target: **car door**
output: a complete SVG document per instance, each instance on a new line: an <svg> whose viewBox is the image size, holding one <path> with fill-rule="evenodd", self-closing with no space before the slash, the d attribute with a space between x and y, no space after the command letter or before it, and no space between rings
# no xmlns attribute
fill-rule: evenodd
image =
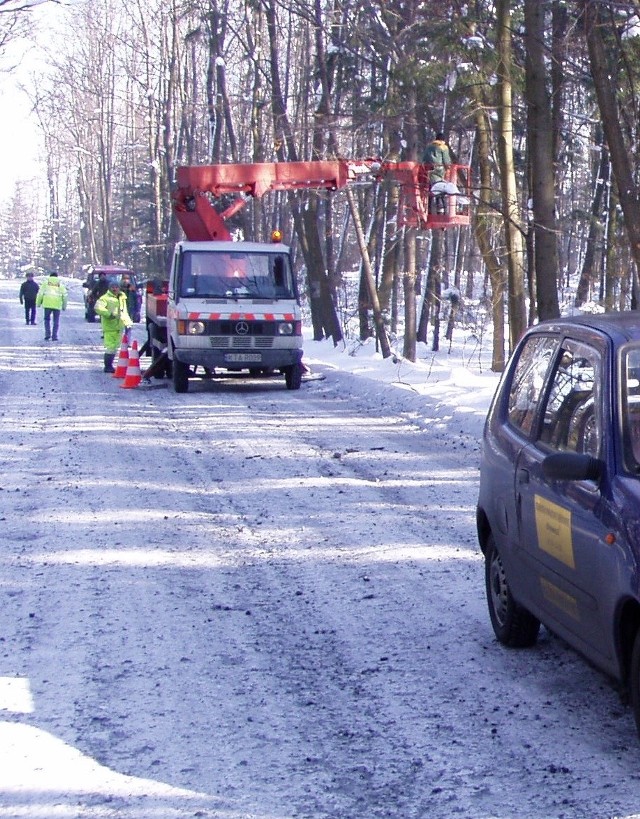
<svg viewBox="0 0 640 819"><path fill-rule="evenodd" d="M514 595L524 606L529 607L530 588L519 567L519 524L514 491L514 469L521 451L532 439L533 431L544 390L561 338L555 333L534 332L528 335L519 346L496 393L488 414L484 435L480 474L481 474L478 507L490 523L490 528L508 575Z"/></svg>
<svg viewBox="0 0 640 819"><path fill-rule="evenodd" d="M518 544L523 568L530 572L531 598L542 614L540 619L571 642L578 642L585 653L611 657L611 647L603 621L601 564L607 530L602 521L603 501L596 481L563 481L547 479L542 471L542 460L551 452L583 452L602 458L604 445L602 400L605 350L577 340L565 339L561 346L538 420L537 439L523 448L518 456L515 472L515 494L519 527Z"/></svg>

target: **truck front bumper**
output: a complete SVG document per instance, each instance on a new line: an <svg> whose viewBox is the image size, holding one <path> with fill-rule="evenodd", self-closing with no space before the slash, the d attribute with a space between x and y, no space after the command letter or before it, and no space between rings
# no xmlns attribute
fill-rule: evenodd
<svg viewBox="0 0 640 819"><path fill-rule="evenodd" d="M241 350L199 349L188 348L186 349L173 349L173 358L185 364L192 366L201 366L207 369L243 370L252 369L280 369L299 364L302 358L302 348L282 348Z"/></svg>

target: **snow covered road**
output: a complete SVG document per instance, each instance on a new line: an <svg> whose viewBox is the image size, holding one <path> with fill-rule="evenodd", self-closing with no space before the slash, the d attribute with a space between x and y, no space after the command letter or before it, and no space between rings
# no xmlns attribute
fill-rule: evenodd
<svg viewBox="0 0 640 819"><path fill-rule="evenodd" d="M0 488L0 817L220 817L361 819L443 817L628 817L640 811L640 751L631 716L608 680L545 631L534 651L507 651L494 641L484 599L483 566L474 535L480 417L451 410L449 418L436 398L374 387L372 381L311 362L327 376L287 392L282 379L193 383L187 395L177 395L161 381L129 391L101 370L100 328L83 321L80 282L74 281L58 344L44 343L41 327L26 327L17 300L18 282L0 282L0 422L2 457Z"/></svg>

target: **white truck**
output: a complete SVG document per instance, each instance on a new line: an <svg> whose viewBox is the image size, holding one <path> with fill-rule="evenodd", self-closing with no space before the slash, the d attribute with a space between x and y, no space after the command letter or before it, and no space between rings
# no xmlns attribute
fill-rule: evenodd
<svg viewBox="0 0 640 819"><path fill-rule="evenodd" d="M287 389L299 390L302 378L302 322L299 298L288 247L282 244L279 232L275 230L270 243L232 241L225 221L245 204L242 199L220 214L210 201L221 194L244 191L242 177L244 165L210 166L182 167L178 169L178 186L173 195L176 215L188 239L175 245L168 281L148 281L146 298L147 347L154 361L145 375L170 375L176 392L187 392L191 377L209 377L230 372L245 372L249 375L282 373Z"/></svg>
<svg viewBox="0 0 640 819"><path fill-rule="evenodd" d="M299 389L302 375L302 327L300 306L288 248L279 242L270 244L223 241L184 241L176 244L168 281L158 286L151 282L147 290L147 317L148 343L155 363L170 372L175 392L187 392L190 377L198 376L198 367L203 377L211 377L219 371L248 371L249 375L282 373L288 389Z"/></svg>

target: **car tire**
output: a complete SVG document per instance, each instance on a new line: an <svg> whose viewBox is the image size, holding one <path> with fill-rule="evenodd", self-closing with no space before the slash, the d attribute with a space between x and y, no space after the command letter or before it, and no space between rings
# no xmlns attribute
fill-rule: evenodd
<svg viewBox="0 0 640 819"><path fill-rule="evenodd" d="M499 642L506 646L523 648L532 646L536 642L540 627L540 622L530 612L515 601L511 593L503 563L492 536L490 536L487 543L485 553L485 577L487 601L493 630Z"/></svg>

